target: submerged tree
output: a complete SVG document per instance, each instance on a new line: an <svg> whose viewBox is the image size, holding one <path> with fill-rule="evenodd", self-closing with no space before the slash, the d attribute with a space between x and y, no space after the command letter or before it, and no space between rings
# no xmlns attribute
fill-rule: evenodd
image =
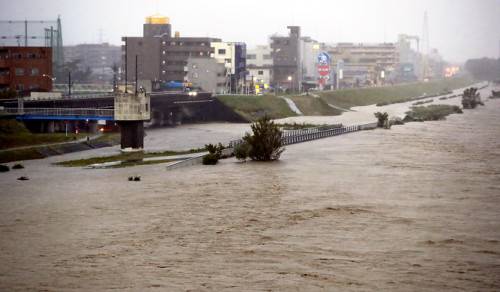
<svg viewBox="0 0 500 292"><path fill-rule="evenodd" d="M380 112L379 112L374 113L374 114L378 121L377 123L377 127L383 127L388 128L390 127L389 120L389 116L387 112L382 113Z"/></svg>
<svg viewBox="0 0 500 292"><path fill-rule="evenodd" d="M477 88L471 87L472 88L465 89L462 96L462 105L464 109L473 109L477 107L477 105L484 105L481 100L479 91L477 93Z"/></svg>
<svg viewBox="0 0 500 292"><path fill-rule="evenodd" d="M279 159L280 155L285 150L282 146L282 133L278 126L268 117L265 116L252 124L251 127L253 134L247 133L243 138L244 143L247 143L249 148L248 155L252 160L261 161L270 161Z"/></svg>

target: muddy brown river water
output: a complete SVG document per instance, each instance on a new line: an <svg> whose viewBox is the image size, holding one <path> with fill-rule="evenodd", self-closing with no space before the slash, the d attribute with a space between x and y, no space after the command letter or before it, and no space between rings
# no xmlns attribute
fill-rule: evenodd
<svg viewBox="0 0 500 292"><path fill-rule="evenodd" d="M485 107L448 117L446 121L405 124L388 130L366 131L289 146L277 163L239 163L231 159L222 161L218 166L196 166L169 171L162 165L117 169L93 170L52 166L56 158L25 162L26 169L0 174L0 291L374 291L500 291L500 100L490 100ZM235 131L245 127L219 125L230 139ZM127 175L142 175L142 182L127 182ZM29 175L30 181L16 181L19 175Z"/></svg>

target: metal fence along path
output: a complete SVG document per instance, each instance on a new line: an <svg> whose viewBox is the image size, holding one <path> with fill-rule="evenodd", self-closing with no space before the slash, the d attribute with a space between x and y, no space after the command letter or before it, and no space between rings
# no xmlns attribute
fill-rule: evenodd
<svg viewBox="0 0 500 292"><path fill-rule="evenodd" d="M283 145L289 145L299 143L330 137L354 132L359 131L365 129L374 128L375 123L369 123L371 124L355 125L343 127L338 125L326 126L297 130L285 131L282 135L282 141ZM229 143L229 147L232 148L244 142L241 138L240 140L234 140Z"/></svg>

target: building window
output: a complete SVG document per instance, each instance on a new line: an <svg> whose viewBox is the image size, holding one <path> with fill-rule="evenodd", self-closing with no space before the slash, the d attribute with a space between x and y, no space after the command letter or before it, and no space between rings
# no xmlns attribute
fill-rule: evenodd
<svg viewBox="0 0 500 292"><path fill-rule="evenodd" d="M218 52L219 55L225 55L226 54L226 50L224 49L219 49Z"/></svg>
<svg viewBox="0 0 500 292"><path fill-rule="evenodd" d="M203 42L199 44L201 45L199 46L205 46L205 43Z"/></svg>
<svg viewBox="0 0 500 292"><path fill-rule="evenodd" d="M18 76L23 76L24 74L24 69L22 68L15 68L15 75Z"/></svg>
<svg viewBox="0 0 500 292"><path fill-rule="evenodd" d="M247 59L252 60L256 59L256 54L248 54L247 57Z"/></svg>
<svg viewBox="0 0 500 292"><path fill-rule="evenodd" d="M230 59L225 59L225 63L230 64L232 63L232 60Z"/></svg>
<svg viewBox="0 0 500 292"><path fill-rule="evenodd" d="M36 59L37 57L38 56L34 53L28 53L27 56L27 58L32 59Z"/></svg>
<svg viewBox="0 0 500 292"><path fill-rule="evenodd" d="M20 91L24 90L24 85L22 84L16 84L16 90Z"/></svg>
<svg viewBox="0 0 500 292"><path fill-rule="evenodd" d="M269 54L264 54L263 57L263 59L268 60L272 59L272 56Z"/></svg>
<svg viewBox="0 0 500 292"><path fill-rule="evenodd" d="M39 69L37 68L32 68L31 71L31 76L38 76L39 74Z"/></svg>
<svg viewBox="0 0 500 292"><path fill-rule="evenodd" d="M259 70L258 73L258 75L262 75L265 73L261 70Z"/></svg>

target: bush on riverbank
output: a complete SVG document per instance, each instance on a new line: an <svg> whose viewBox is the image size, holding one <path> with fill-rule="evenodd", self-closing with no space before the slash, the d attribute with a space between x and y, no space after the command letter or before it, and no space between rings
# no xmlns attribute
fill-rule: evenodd
<svg viewBox="0 0 500 292"><path fill-rule="evenodd" d="M479 105L484 105L484 104L481 100L479 91L477 93L478 88L470 87L472 88L465 89L462 96L462 104L464 109L473 109L477 107Z"/></svg>
<svg viewBox="0 0 500 292"><path fill-rule="evenodd" d="M383 112L377 112L374 114L378 121L377 122L377 127L391 128L388 120L389 116L387 112L381 113Z"/></svg>
<svg viewBox="0 0 500 292"><path fill-rule="evenodd" d="M279 159L280 155L285 150L282 146L282 133L278 126L268 117L265 116L252 124L251 127L253 134L248 133L243 137L243 141L247 143L250 147L248 156L253 160L258 161L270 161Z"/></svg>
<svg viewBox="0 0 500 292"><path fill-rule="evenodd" d="M6 172L10 171L10 168L8 166L4 165L0 165L0 172Z"/></svg>
<svg viewBox="0 0 500 292"><path fill-rule="evenodd" d="M423 106L411 107L411 110L407 112L405 117L403 120L404 122L421 121L428 121L443 120L447 116L451 114L458 113L463 113L459 106L445 105L430 105L428 106Z"/></svg>
<svg viewBox="0 0 500 292"><path fill-rule="evenodd" d="M250 146L246 141L235 146L234 151L235 156L238 160L242 161L246 161L246 160L249 156L250 150Z"/></svg>
<svg viewBox="0 0 500 292"><path fill-rule="evenodd" d="M203 165L215 165L217 164L219 159L221 159L222 155L222 151L225 147L220 143L217 145L209 144L205 145L205 149L209 152L208 154L204 156L202 161Z"/></svg>

